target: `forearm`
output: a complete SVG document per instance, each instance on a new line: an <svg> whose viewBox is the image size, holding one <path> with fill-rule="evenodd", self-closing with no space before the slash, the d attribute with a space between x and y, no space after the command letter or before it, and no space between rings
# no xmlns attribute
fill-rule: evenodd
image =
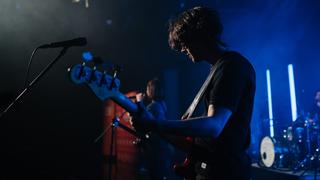
<svg viewBox="0 0 320 180"><path fill-rule="evenodd" d="M211 137L216 138L219 136L232 113L229 109L225 108L220 108L216 110L215 115L208 117L202 117L194 118L186 120L158 120L149 112L145 110L143 104L137 103L141 110L139 114L142 122L146 127L150 127L150 130L154 130L161 134L165 134L181 136L200 137Z"/></svg>
<svg viewBox="0 0 320 180"><path fill-rule="evenodd" d="M158 121L156 124L156 129L158 133L169 134L179 136L201 137L217 137L220 133L220 128L221 130L220 123L213 117L197 117L199 118L195 118L181 121L182 120L178 120Z"/></svg>
<svg viewBox="0 0 320 180"><path fill-rule="evenodd" d="M176 121L156 121L156 129L161 133L166 133L174 135L182 136L201 137L211 137L216 138L219 136L231 115L232 113L229 109L223 108L218 108L214 116L208 117L201 117L180 121L174 120Z"/></svg>

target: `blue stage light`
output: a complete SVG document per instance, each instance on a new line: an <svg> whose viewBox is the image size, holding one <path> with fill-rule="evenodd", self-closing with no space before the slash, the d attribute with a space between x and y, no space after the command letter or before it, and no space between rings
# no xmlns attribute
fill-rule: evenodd
<svg viewBox="0 0 320 180"><path fill-rule="evenodd" d="M289 83L290 92L291 108L292 117L292 121L295 121L297 118L297 106L296 101L295 84L294 79L293 66L294 65L290 64L288 66Z"/></svg>
<svg viewBox="0 0 320 180"><path fill-rule="evenodd" d="M83 52L82 55L84 61L87 62L92 60L93 58L92 54L90 53L92 52L87 51L85 52Z"/></svg>
<svg viewBox="0 0 320 180"><path fill-rule="evenodd" d="M269 122L270 134L271 137L274 137L274 133L273 120L273 114L272 101L271 84L270 70L268 68L266 71L267 85L268 101L269 118Z"/></svg>

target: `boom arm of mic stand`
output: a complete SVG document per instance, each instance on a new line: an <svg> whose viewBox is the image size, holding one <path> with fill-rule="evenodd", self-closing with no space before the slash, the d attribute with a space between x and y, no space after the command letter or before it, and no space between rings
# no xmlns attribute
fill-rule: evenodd
<svg viewBox="0 0 320 180"><path fill-rule="evenodd" d="M117 127L119 127L138 138L140 137L138 133L134 130L121 123L120 122L118 117L114 117L116 118L113 118L112 123L106 128L105 129L94 141L96 144L103 136L104 135L108 132L110 128Z"/></svg>
<svg viewBox="0 0 320 180"><path fill-rule="evenodd" d="M10 104L0 115L0 119L2 119L4 116L13 105L15 105L18 101L28 90L34 86L47 71L63 56L66 52L68 48L69 47L64 47L60 52L58 56L42 70L30 83L13 101Z"/></svg>
<svg viewBox="0 0 320 180"><path fill-rule="evenodd" d="M118 127L122 128L123 129L129 133L137 137L139 137L139 134L134 130L122 124L123 123L118 122Z"/></svg>

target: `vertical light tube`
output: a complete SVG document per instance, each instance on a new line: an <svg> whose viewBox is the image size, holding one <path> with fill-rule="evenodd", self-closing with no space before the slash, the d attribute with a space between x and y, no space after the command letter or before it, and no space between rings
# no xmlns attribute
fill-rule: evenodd
<svg viewBox="0 0 320 180"><path fill-rule="evenodd" d="M294 65L290 64L288 66L289 83L290 92L291 108L292 117L292 121L295 121L297 118L297 108L296 101L295 84L294 79L293 66Z"/></svg>
<svg viewBox="0 0 320 180"><path fill-rule="evenodd" d="M273 120L273 116L272 101L271 84L270 71L268 68L266 71L267 82L267 86L268 100L268 104L269 116L269 120L270 136L273 137L274 137L274 133Z"/></svg>

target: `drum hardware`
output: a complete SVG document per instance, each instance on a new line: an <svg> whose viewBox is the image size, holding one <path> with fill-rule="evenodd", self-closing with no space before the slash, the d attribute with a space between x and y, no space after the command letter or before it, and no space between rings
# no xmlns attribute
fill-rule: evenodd
<svg viewBox="0 0 320 180"><path fill-rule="evenodd" d="M313 155L309 154L301 161L298 164L293 170L295 173L302 168L304 168L304 170L302 174L300 175L306 174L304 173L308 170L314 170L314 174L315 178L318 170L318 162L320 159L319 153L319 149L316 149L315 153Z"/></svg>
<svg viewBox="0 0 320 180"><path fill-rule="evenodd" d="M268 168L287 168L296 172L299 170L304 170L317 169L317 165L320 160L319 154L319 150L320 136L318 118L310 118L310 113L300 116L292 125L287 127L280 131L279 136L271 137L267 136L262 139L260 146L260 158L262 165Z"/></svg>
<svg viewBox="0 0 320 180"><path fill-rule="evenodd" d="M318 161L320 160L319 153L318 134L318 129L315 122L313 121L308 118L305 120L306 138L305 142L307 153L303 159L297 163L298 164L294 167L293 171L296 172L303 169L304 170L302 174L302 175L308 170L314 170L314 174L315 178L318 170ZM312 142L313 144L315 140L315 150L312 149ZM316 139L314 139L314 134L316 137Z"/></svg>

